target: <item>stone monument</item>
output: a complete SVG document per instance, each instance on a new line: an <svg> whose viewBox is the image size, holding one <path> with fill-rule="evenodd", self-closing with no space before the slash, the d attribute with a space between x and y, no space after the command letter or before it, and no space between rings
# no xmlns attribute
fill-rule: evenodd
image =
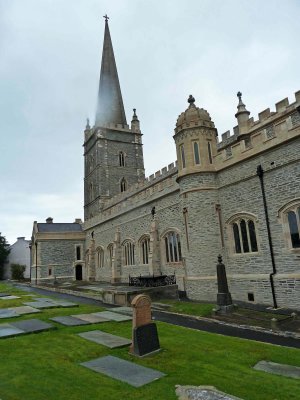
<svg viewBox="0 0 300 400"><path fill-rule="evenodd" d="M136 296L133 300L131 304L133 308L133 321L132 340L132 344L130 348L130 352L135 355L140 356L144 356L149 354L160 350L160 348L156 324L152 322L151 313L151 300L149 296L141 294Z"/></svg>
<svg viewBox="0 0 300 400"><path fill-rule="evenodd" d="M233 311L234 307L231 296L230 292L229 292L225 266L222 261L222 256L220 255L218 256L217 273L218 288L217 301L217 312L221 313L225 313Z"/></svg>

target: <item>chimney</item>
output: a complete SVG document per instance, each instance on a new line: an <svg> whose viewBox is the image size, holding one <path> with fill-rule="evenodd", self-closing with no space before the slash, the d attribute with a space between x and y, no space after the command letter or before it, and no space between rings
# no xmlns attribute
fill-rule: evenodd
<svg viewBox="0 0 300 400"><path fill-rule="evenodd" d="M48 217L46 220L46 223L50 224L53 223L53 218L52 217Z"/></svg>
<svg viewBox="0 0 300 400"><path fill-rule="evenodd" d="M76 218L74 222L74 223L81 224L82 224L82 222L81 218Z"/></svg>

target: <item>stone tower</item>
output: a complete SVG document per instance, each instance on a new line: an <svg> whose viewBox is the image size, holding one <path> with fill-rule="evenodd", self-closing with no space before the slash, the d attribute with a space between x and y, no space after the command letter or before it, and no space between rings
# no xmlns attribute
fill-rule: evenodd
<svg viewBox="0 0 300 400"><path fill-rule="evenodd" d="M139 122L135 108L130 128L127 124L126 118L116 65L108 23L108 17L106 17L99 87L95 124L92 128L88 120L84 134L84 158L85 162L84 183L84 198L85 220L97 215L102 209L106 200L121 192L126 191L128 187L144 179L144 167L141 134Z"/></svg>
<svg viewBox="0 0 300 400"><path fill-rule="evenodd" d="M219 222L217 208L219 203L216 171L214 158L217 152L217 130L208 112L202 108L196 107L194 98L191 94L188 100L189 106L177 119L174 138L176 145L178 164L178 181L180 188L180 200L185 229L186 240L182 242L187 276L186 287L187 295L191 291L195 292L200 286L203 292L203 287L197 281L198 277L210 275L215 263L216 257L221 250ZM208 287L208 291L212 289Z"/></svg>

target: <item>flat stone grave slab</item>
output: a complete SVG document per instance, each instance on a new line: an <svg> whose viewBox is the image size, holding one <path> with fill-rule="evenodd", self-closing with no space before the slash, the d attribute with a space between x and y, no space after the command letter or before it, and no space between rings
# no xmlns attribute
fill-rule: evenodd
<svg viewBox="0 0 300 400"><path fill-rule="evenodd" d="M112 309L112 308L106 310L109 310L116 313L123 314L131 316L133 315L133 311L132 307L128 307L124 306L125 307L117 307Z"/></svg>
<svg viewBox="0 0 300 400"><path fill-rule="evenodd" d="M21 314L19 314L15 311L10 309L4 308L6 309L0 309L0 319L16 317L20 315Z"/></svg>
<svg viewBox="0 0 300 400"><path fill-rule="evenodd" d="M184 386L176 385L176 394L179 400L243 400L236 397L225 393L218 390L212 386Z"/></svg>
<svg viewBox="0 0 300 400"><path fill-rule="evenodd" d="M53 305L54 304L57 306L65 308L72 307L78 307L78 304L72 302L66 301L53 301Z"/></svg>
<svg viewBox="0 0 300 400"><path fill-rule="evenodd" d="M0 324L0 338L4 338L14 336L25 333L24 330L21 329L14 326L10 324Z"/></svg>
<svg viewBox="0 0 300 400"><path fill-rule="evenodd" d="M114 348L123 347L127 346L131 344L131 340L104 332L99 330L93 330L95 331L90 331L77 334L81 337L101 345L108 347L112 349Z"/></svg>
<svg viewBox="0 0 300 400"><path fill-rule="evenodd" d="M11 325L28 333L39 332L47 330L54 329L53 325L37 319L31 319L29 320L20 321L12 323L11 324Z"/></svg>
<svg viewBox="0 0 300 400"><path fill-rule="evenodd" d="M86 362L80 364L92 370L103 374L120 381L125 382L132 386L136 387L140 387L153 381L165 376L165 374L153 369L147 368L125 360L116 357L111 356L107 356L99 358Z"/></svg>
<svg viewBox="0 0 300 400"><path fill-rule="evenodd" d="M17 306L19 307L14 307L7 309L13 311L14 311L19 315L29 314L36 313L40 313L41 311L39 309L28 306Z"/></svg>
<svg viewBox="0 0 300 400"><path fill-rule="evenodd" d="M46 301L44 302L38 301L34 301L32 302L24 302L23 304L31 307L40 309L47 308L55 308L60 307L55 303L50 302Z"/></svg>
<svg viewBox="0 0 300 400"><path fill-rule="evenodd" d="M70 326L77 326L90 324L89 322L81 320L81 319L73 317L74 316L62 316L58 317L54 317L49 319L56 322L57 322L63 325Z"/></svg>
<svg viewBox="0 0 300 400"><path fill-rule="evenodd" d="M132 320L132 317L130 316L119 314L112 312L108 311L105 311L101 312L93 313L93 314L107 319L110 320L118 322Z"/></svg>
<svg viewBox="0 0 300 400"><path fill-rule="evenodd" d="M47 297L37 297L33 300L37 301L42 302L55 302L55 300Z"/></svg>
<svg viewBox="0 0 300 400"><path fill-rule="evenodd" d="M9 300L16 299L20 299L20 298L19 296L9 295L8 296L4 296L0 297L1 300Z"/></svg>
<svg viewBox="0 0 300 400"><path fill-rule="evenodd" d="M9 296L9 293L0 293L0 297L4 297Z"/></svg>
<svg viewBox="0 0 300 400"><path fill-rule="evenodd" d="M110 321L110 320L100 316L96 315L92 313L88 313L90 314L79 314L71 315L72 317L77 318L81 320L86 321L92 324L94 323L98 323Z"/></svg>
<svg viewBox="0 0 300 400"><path fill-rule="evenodd" d="M281 364L263 360L257 363L253 368L257 370L278 375L294 378L296 379L300 379L300 367L293 366L291 365Z"/></svg>

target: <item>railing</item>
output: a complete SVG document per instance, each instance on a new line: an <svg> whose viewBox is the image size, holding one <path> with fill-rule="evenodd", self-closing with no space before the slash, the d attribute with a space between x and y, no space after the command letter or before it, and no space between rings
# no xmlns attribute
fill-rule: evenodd
<svg viewBox="0 0 300 400"><path fill-rule="evenodd" d="M145 276L131 277L129 274L129 286L144 287L156 287L170 285L175 285L176 283L176 278L175 274L173 275L163 275L153 276L155 275L149 276Z"/></svg>

